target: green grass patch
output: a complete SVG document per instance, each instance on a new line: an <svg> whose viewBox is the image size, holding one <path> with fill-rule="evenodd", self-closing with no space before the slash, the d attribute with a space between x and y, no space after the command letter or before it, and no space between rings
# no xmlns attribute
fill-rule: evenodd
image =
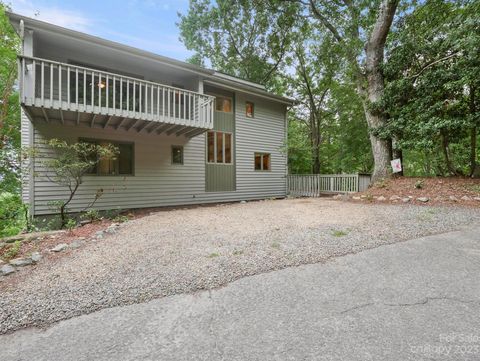
<svg viewBox="0 0 480 361"><path fill-rule="evenodd" d="M334 230L332 233L333 236L336 237L342 237L348 235L348 231L340 230Z"/></svg>
<svg viewBox="0 0 480 361"><path fill-rule="evenodd" d="M280 248L280 244L277 242L273 242L271 245L272 248L278 249Z"/></svg>
<svg viewBox="0 0 480 361"><path fill-rule="evenodd" d="M209 254L208 257L209 258L215 258L220 256L220 254L215 252L213 252Z"/></svg>

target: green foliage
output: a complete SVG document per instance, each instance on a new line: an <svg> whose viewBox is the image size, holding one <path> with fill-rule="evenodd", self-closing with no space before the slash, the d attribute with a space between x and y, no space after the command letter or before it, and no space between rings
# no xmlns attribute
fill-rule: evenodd
<svg viewBox="0 0 480 361"><path fill-rule="evenodd" d="M180 20L178 24L182 41L189 50L193 50L196 54L189 60L193 63L199 65L204 64L207 59L212 67L228 74L264 84L268 83L271 87L275 82L275 74L292 42L291 32L295 13L298 6L294 3L279 1L269 1L247 0L238 1L222 0L213 1L207 0L191 0L187 15L179 14Z"/></svg>
<svg viewBox="0 0 480 361"><path fill-rule="evenodd" d="M84 142L69 143L63 140L55 139L47 140L47 145L53 150L54 156L47 159L44 163L47 170L44 175L49 180L59 185L68 189L69 194L67 199L58 201L51 202L52 207L57 210L60 214L62 222L61 226L64 227L68 224L66 214L68 211L68 206L73 199L80 186L83 182L83 178L101 159L108 158L115 158L118 153L118 148L111 144L102 145ZM103 190L99 189L96 193L91 203L85 209L89 208L103 195Z"/></svg>
<svg viewBox="0 0 480 361"><path fill-rule="evenodd" d="M409 175L446 175L455 174L466 175L474 174L479 161L478 148L480 116L478 103L480 98L480 28L480 2L476 1L472 2L435 0L426 2L399 19L397 29L392 35L385 73L387 77L386 93L383 101L390 116L389 124L381 131L397 140L396 147L404 152L405 171Z"/></svg>
<svg viewBox="0 0 480 361"><path fill-rule="evenodd" d="M21 231L26 227L26 223L25 210L19 195L6 192L0 193L0 237L12 236L17 234Z"/></svg>
<svg viewBox="0 0 480 361"><path fill-rule="evenodd" d="M20 186L20 107L18 93L15 84L17 73L16 55L19 49L20 44L20 40L10 24L5 12L6 6L0 1L0 43L0 192L8 192L15 193L19 192Z"/></svg>
<svg viewBox="0 0 480 361"><path fill-rule="evenodd" d="M118 215L112 219L114 222L121 223L127 222L130 218L128 215Z"/></svg>
<svg viewBox="0 0 480 361"><path fill-rule="evenodd" d="M340 230L335 230L332 232L332 236L337 237L343 237L347 235L348 235L348 231Z"/></svg>
<svg viewBox="0 0 480 361"><path fill-rule="evenodd" d="M424 185L424 181L422 180L417 180L414 185L414 188L419 189L423 189Z"/></svg>
<svg viewBox="0 0 480 361"><path fill-rule="evenodd" d="M7 261L16 257L20 250L22 245L22 241L20 240L18 240L9 246L9 247L7 251L3 254L3 258Z"/></svg>
<svg viewBox="0 0 480 361"><path fill-rule="evenodd" d="M65 226L64 227L70 231L74 229L76 227L77 223L74 218L69 218L65 224Z"/></svg>
<svg viewBox="0 0 480 361"><path fill-rule="evenodd" d="M84 213L81 216L82 219L88 220L93 222L101 219L101 216L99 211L95 209L91 209L89 210L88 210Z"/></svg>

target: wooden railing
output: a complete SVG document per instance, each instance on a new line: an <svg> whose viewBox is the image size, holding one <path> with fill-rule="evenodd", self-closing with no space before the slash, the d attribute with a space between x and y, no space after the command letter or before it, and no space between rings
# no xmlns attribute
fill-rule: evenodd
<svg viewBox="0 0 480 361"><path fill-rule="evenodd" d="M294 196L315 197L319 197L321 193L349 193L363 191L367 189L370 183L370 175L364 174L349 174L321 175L318 174L314 175L287 175L287 182L288 194Z"/></svg>
<svg viewBox="0 0 480 361"><path fill-rule="evenodd" d="M21 102L27 106L31 106L114 116L136 119L156 121L193 127L212 129L213 125L214 97L199 93L114 73L38 58L19 56Z"/></svg>

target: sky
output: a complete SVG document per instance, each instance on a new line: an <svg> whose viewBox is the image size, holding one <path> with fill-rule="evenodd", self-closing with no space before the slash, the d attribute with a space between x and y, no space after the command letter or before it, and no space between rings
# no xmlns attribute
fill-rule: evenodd
<svg viewBox="0 0 480 361"><path fill-rule="evenodd" d="M179 30L176 24L178 20L178 12L183 14L187 12L189 0L128 0L124 1L102 0L84 0L80 1L66 0L7 0L13 11L17 13L61 26L132 46L158 54L185 61L192 53L186 49L179 39Z"/></svg>

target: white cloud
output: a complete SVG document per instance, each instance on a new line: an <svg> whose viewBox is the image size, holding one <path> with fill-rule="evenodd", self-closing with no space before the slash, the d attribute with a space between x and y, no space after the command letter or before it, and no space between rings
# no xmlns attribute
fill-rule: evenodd
<svg viewBox="0 0 480 361"><path fill-rule="evenodd" d="M11 3L13 11L17 13L44 21L67 28L85 32L92 28L93 22L90 17L88 17L77 11L72 11L55 7L37 6L28 0L12 0Z"/></svg>

